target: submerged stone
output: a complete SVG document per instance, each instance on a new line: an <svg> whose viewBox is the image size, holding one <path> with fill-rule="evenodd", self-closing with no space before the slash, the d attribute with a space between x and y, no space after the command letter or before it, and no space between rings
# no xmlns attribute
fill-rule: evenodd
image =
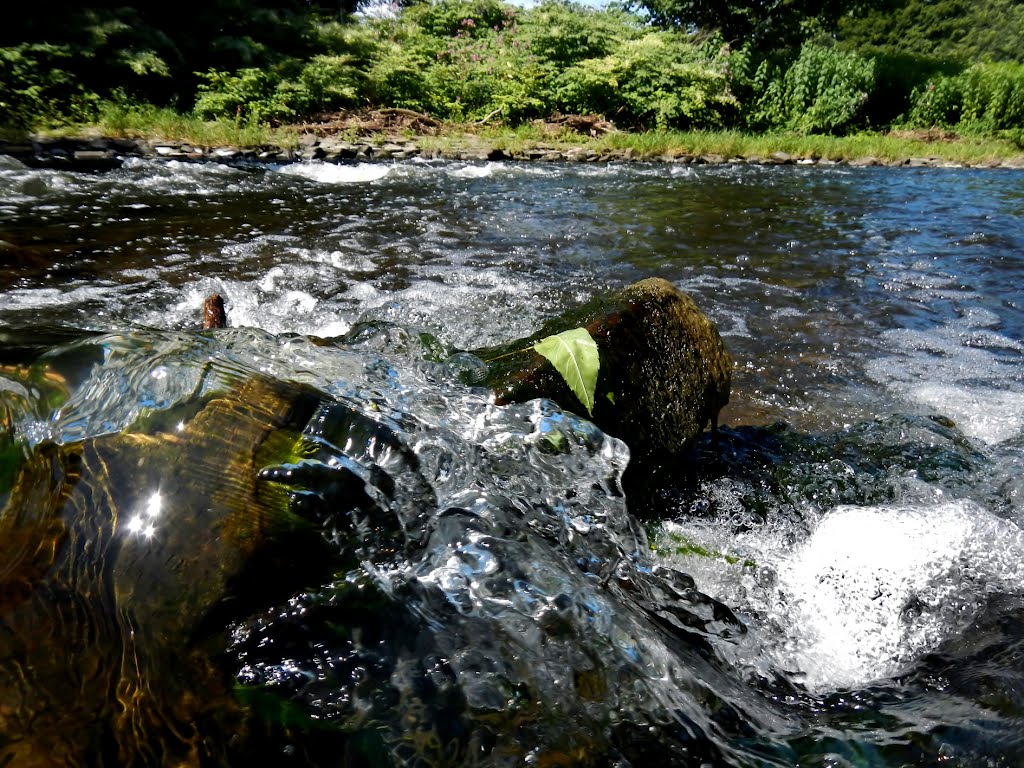
<svg viewBox="0 0 1024 768"><path fill-rule="evenodd" d="M216 663L225 643L226 619L244 609L254 595L287 594L326 562L321 536L290 511L286 491L258 478L258 468L288 452L317 402L307 390L254 378L233 391L155 414L126 431L64 445L45 443L30 451L8 450L2 458L14 475L0 487L0 764L24 766L85 765L227 764L228 743L223 734L244 732L246 717L232 694L232 680Z"/></svg>

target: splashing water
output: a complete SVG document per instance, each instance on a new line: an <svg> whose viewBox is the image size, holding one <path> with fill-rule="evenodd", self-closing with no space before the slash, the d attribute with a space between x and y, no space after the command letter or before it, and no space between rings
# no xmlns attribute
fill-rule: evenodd
<svg viewBox="0 0 1024 768"><path fill-rule="evenodd" d="M1019 176L976 172L628 165L403 162L384 165L305 163L273 168L135 160L102 176L33 168L0 158L0 336L0 460L29 451L42 488L55 477L44 461L88 448L109 457L182 423L254 380L301 404L302 424L287 422L289 454L259 467L259 484L315 520L334 569L281 595L269 589L237 614L212 613L205 625L231 628L219 647L249 711L276 723L250 753L317 765L375 760L399 764L788 765L1016 765L1023 754L1024 683L1017 663L1024 641L1020 526L1024 524L1023 309L1010 288L1024 280ZM679 283L718 324L739 366L718 447L703 443L648 503L622 497L618 483L628 452L584 420L543 401L500 409L457 375L466 362L454 352L526 336L563 309L652 273ZM159 550L174 516L174 495L154 467L132 474L109 461L122 485L140 484L123 521L140 553ZM196 334L201 301L212 291L226 295L231 329ZM194 445L196 476L222 465ZM649 541L637 520L658 518ZM296 568L267 567L283 579Z"/></svg>

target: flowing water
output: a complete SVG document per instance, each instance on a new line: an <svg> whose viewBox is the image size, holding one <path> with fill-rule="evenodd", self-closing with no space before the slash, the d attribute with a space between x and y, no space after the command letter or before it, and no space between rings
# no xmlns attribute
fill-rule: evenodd
<svg viewBox="0 0 1024 768"><path fill-rule="evenodd" d="M283 764L1014 766L1024 757L1024 174L1000 171L653 165L572 165L430 162L235 167L132 159L105 175L31 169L0 157L0 461L83 451L82 477L106 455L111 501L81 507L113 522L81 537L124 537L109 568L115 581L131 566L172 592L186 587L160 573L193 552L169 533L177 485L150 464L118 473L108 464L125 451L119 439L163 413L187 435L199 404L254 381L283 400L311 403L294 430L293 455L249 467L317 525L331 564L325 575L203 621L152 611L164 634L132 652L160 659L160 639L183 627L223 643L214 657L242 700L268 722L253 752L229 743L223 755L275 754ZM653 274L675 281L715 321L737 364L718 443L707 439L651 499L625 499L618 484L630 451L585 421L544 400L499 408L466 380L467 350L523 337L566 308ZM0 722L14 730L13 668L21 668L18 607L0 625ZM198 333L203 298L223 293L231 329ZM202 478L228 460L203 447L201 435L179 458ZM117 615L147 616L146 597L114 590ZM0 753L24 757L36 735L2 737ZM126 697L113 695L94 711L115 721ZM9 466L0 473L0 500L18 497ZM83 764L114 754L102 737ZM162 726L155 715L139 727L143 741ZM147 547L125 561L132 536ZM41 673L34 688L62 689Z"/></svg>

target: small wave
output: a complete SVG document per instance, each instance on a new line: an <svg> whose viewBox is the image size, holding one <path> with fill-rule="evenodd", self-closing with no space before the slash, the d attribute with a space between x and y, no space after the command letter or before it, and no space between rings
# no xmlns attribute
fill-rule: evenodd
<svg viewBox="0 0 1024 768"><path fill-rule="evenodd" d="M503 163L488 162L482 165L467 165L455 168L448 169L448 173L451 177L466 179L474 179L490 177L505 167Z"/></svg>
<svg viewBox="0 0 1024 768"><path fill-rule="evenodd" d="M362 183L375 181L385 178L391 171L393 167L387 165L372 163L360 163L353 165L342 165L313 160L276 167L275 171L281 174L300 177L313 181L326 184L339 184Z"/></svg>
<svg viewBox="0 0 1024 768"><path fill-rule="evenodd" d="M953 419L967 436L977 439L989 445L1003 443L1019 435L1024 427L1024 393L982 388L973 388L932 383L909 388L907 393L912 400L935 409L942 414Z"/></svg>
<svg viewBox="0 0 1024 768"><path fill-rule="evenodd" d="M870 362L867 368L868 375L902 397L953 419L964 434L990 445L1002 443L1019 435L1024 428L1024 394L1016 390L1021 375L1020 342L990 329L996 320L990 311L964 311L962 318L925 331L901 329L886 332L882 337L894 351L889 355Z"/></svg>
<svg viewBox="0 0 1024 768"><path fill-rule="evenodd" d="M912 663L966 629L980 615L990 594L1021 594L1024 590L1024 534L1016 524L997 517L974 501L934 501L886 506L841 505L823 515L807 534L781 519L737 536L728 534L727 526L698 520L665 525L654 543L663 558L692 574L701 590L745 613L763 636L764 655L748 659L749 664L783 670L815 694L861 686L903 673ZM724 511L743 516L742 503L722 488L709 490Z"/></svg>

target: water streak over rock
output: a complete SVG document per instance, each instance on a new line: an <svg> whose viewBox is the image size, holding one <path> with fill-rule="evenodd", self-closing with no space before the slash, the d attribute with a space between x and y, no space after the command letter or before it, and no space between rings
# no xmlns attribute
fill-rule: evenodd
<svg viewBox="0 0 1024 768"><path fill-rule="evenodd" d="M619 481L628 454L622 443L546 400L497 407L441 364L384 357L311 340L232 329L194 335L152 333L99 337L53 350L18 374L61 381L51 414L23 406L11 415L4 456L18 468L0 498L4 563L0 629L1 756L21 765L146 765L172 759L186 765L227 764L289 755L299 765L403 763L605 765L621 760L655 759L685 764L724 760L734 750L721 735L773 729L779 716L736 684L719 644L739 651L748 645L745 628L726 607L699 593L687 575L650 564L644 532L626 511ZM273 357L276 377L260 373Z"/></svg>

